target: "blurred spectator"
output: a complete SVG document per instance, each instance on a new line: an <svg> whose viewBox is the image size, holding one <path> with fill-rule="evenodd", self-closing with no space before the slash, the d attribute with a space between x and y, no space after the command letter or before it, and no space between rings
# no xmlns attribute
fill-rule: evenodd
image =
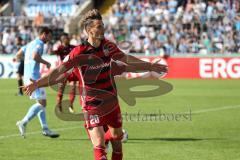
<svg viewBox="0 0 240 160"><path fill-rule="evenodd" d="M109 23L106 23L106 36L118 40L118 36L124 36L124 39L133 43L132 52L139 52L148 55L154 54L158 55L165 51L166 54L187 53L202 54L220 53L224 53L236 51L237 46L239 43L239 34L233 34L233 32L240 32L240 9L238 1L232 1L235 3L230 4L229 1L224 0L214 1L192 0L148 0L144 1L142 0L138 1L134 0L118 0L116 4L113 5L111 14L105 19L109 19ZM122 31L124 26L128 26L128 31L124 33Z"/></svg>
<svg viewBox="0 0 240 160"><path fill-rule="evenodd" d="M79 42L77 38L77 35L75 34L73 35L72 36L72 37L70 41L71 46L72 45L76 45L75 46L79 44Z"/></svg>
<svg viewBox="0 0 240 160"><path fill-rule="evenodd" d="M7 28L6 29L3 33L2 39L2 43L3 47L5 47L6 49L7 45L9 45L11 41L10 36L10 30L11 29Z"/></svg>
<svg viewBox="0 0 240 160"><path fill-rule="evenodd" d="M229 53L236 53L240 52L240 1L217 0L208 1L204 0L117 0L113 6L110 13L104 17L105 31L105 37L115 42L127 41L132 43L130 52L139 53L147 55L178 54L206 54ZM47 15L51 18L44 17L40 12L33 20L33 26L29 25L32 19L27 17L23 11L20 16L15 17L13 13L7 18L0 18L0 52L10 52L12 48L15 36L20 36L26 43L36 37L37 26L47 25L52 27L55 32L62 32L67 19L60 14L55 16L50 13ZM78 45L87 36L83 33L72 35L71 44Z"/></svg>
<svg viewBox="0 0 240 160"><path fill-rule="evenodd" d="M52 19L51 23L53 24L51 25L55 27L53 28L62 29L63 29L65 24L65 20L61 13L60 12L59 16L55 17L57 16L53 16Z"/></svg>
<svg viewBox="0 0 240 160"><path fill-rule="evenodd" d="M27 26L21 26L20 28L19 26L19 31L20 37L21 37L23 41L27 42L31 40L31 32L29 31Z"/></svg>
<svg viewBox="0 0 240 160"><path fill-rule="evenodd" d="M65 20L61 15L58 19L57 17L58 23L54 25L56 26L52 26L51 21L47 24L43 24L43 20L44 18L42 14L40 12L35 18L35 20L30 18L26 16L25 12L20 12L22 13L18 16L14 16L16 15L13 13L8 17L1 17L0 15L0 54L13 54L14 50L16 47L16 43L15 38L19 36L23 41L24 45L25 44L34 39L37 35L38 28L43 25L45 25L49 26L54 29L54 33L53 35L55 39L58 35L59 32L62 32L64 24L65 24ZM49 44L47 45L46 46L46 54L49 49L50 44ZM30 22L33 22L32 25L30 25Z"/></svg>
<svg viewBox="0 0 240 160"><path fill-rule="evenodd" d="M26 13L22 11L20 16L17 17L17 26L29 26L30 24L29 19L26 15Z"/></svg>
<svg viewBox="0 0 240 160"><path fill-rule="evenodd" d="M37 12L39 13L35 16L33 23L33 26L38 27L42 26L44 23L44 17L42 13L41 12Z"/></svg>
<svg viewBox="0 0 240 160"><path fill-rule="evenodd" d="M11 13L10 24L11 26L15 26L17 21L17 20L14 13Z"/></svg>

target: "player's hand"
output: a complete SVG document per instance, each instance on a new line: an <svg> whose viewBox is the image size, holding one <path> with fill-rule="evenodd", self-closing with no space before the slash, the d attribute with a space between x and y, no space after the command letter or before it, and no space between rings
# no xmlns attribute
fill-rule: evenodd
<svg viewBox="0 0 240 160"><path fill-rule="evenodd" d="M167 73L168 71L168 66L161 64L158 63L160 60L156 62L151 65L151 71L153 71L159 73L159 74L163 73Z"/></svg>
<svg viewBox="0 0 240 160"><path fill-rule="evenodd" d="M49 70L51 67L51 65L48 61L46 65Z"/></svg>
<svg viewBox="0 0 240 160"><path fill-rule="evenodd" d="M26 95L31 96L31 95L33 92L34 91L37 89L36 81L31 79L30 78L31 83L29 85L25 86L21 86L21 87L25 93Z"/></svg>

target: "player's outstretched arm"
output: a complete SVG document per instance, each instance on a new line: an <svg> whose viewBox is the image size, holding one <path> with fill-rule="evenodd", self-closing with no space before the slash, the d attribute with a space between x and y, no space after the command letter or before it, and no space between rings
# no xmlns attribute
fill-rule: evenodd
<svg viewBox="0 0 240 160"><path fill-rule="evenodd" d="M31 80L31 83L29 85L25 86L22 87L26 94L30 96L34 90L36 90L38 88L49 86L56 84L64 80L65 80L65 76L67 75L63 74L68 70L64 65L62 65L56 68L46 75L38 80L37 81Z"/></svg>
<svg viewBox="0 0 240 160"><path fill-rule="evenodd" d="M158 64L158 62L154 63L150 63L150 62L143 61L131 55L123 54L122 52L122 55L120 59L117 59L127 64L126 71L129 72L141 72L150 71L154 71L158 73L166 72L168 71L168 67L166 65Z"/></svg>

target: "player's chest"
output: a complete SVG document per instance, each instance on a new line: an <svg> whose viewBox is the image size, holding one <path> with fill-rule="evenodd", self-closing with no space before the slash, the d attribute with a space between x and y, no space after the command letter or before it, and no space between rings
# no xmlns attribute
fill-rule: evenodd
<svg viewBox="0 0 240 160"><path fill-rule="evenodd" d="M100 72L108 70L110 70L111 58L110 56L106 56L102 50L95 50L91 52L88 52L88 53L84 55L87 60L86 65L81 67L81 69L84 73L87 69L90 72L96 72L96 71Z"/></svg>

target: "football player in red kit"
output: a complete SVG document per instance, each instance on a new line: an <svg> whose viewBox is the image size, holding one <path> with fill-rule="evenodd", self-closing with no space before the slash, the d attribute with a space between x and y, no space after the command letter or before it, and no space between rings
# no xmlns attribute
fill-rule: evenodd
<svg viewBox="0 0 240 160"><path fill-rule="evenodd" d="M149 71L153 71L158 73L167 72L168 68L164 65L142 61L133 56L125 54L113 43L104 38L104 25L100 14L97 9L90 10L92 11L87 12L82 21L85 30L88 35L87 41L73 49L69 55L69 59L60 66L47 75L36 81L32 81L30 85L24 87L25 93L29 95L37 88L57 83L57 79L73 68L77 68L78 76L79 74L78 80L82 83L83 95L83 102L82 104L86 126L89 133L94 150L94 154L95 160L107 160L107 156L105 150L105 141L111 141L112 145L112 160L123 160L122 144L121 140L123 135L122 126L122 120L121 113L117 97L117 91L114 79L111 73L111 60L117 60L121 61L127 65L126 71L140 71L144 72ZM105 134L104 126L108 126L108 130Z"/></svg>
<svg viewBox="0 0 240 160"><path fill-rule="evenodd" d="M61 43L58 47L57 45L57 49L52 52L54 54L58 56L59 56L60 61L63 62L64 58L70 53L75 46L70 44L70 39L68 34L67 33L63 33L60 38ZM75 98L76 86L76 82L74 81L69 81L70 90L69 95L70 104L69 109L70 113L74 113L73 103ZM64 82L60 83L59 82L58 88L57 101L57 105L61 108L64 91L67 84L67 81Z"/></svg>
<svg viewBox="0 0 240 160"><path fill-rule="evenodd" d="M80 76L77 71L78 70L75 70L70 73L72 74L66 74L61 81L60 79L59 81L59 85L57 97L57 105L60 109L61 111L62 105L62 100L65 87L68 81L68 84L69 82L71 88L70 89L69 97L70 103L69 109L70 113L74 113L73 104L75 98L76 92L76 82ZM56 50L53 50L53 54L58 55L62 64L66 57L75 47L74 45L70 45L70 41L69 36L67 33L63 33L60 39L61 43L57 48ZM123 73L124 71L125 66L122 64L114 61L111 65L112 65L112 75L119 75ZM124 136L122 140L124 142L126 142L128 138L128 134L126 130L122 130L124 131ZM81 107L82 106L83 98L80 93L80 99L79 97L80 103ZM109 130L108 129L107 125L106 127L105 125L105 131ZM79 88L81 88L80 86L83 84L79 83Z"/></svg>
<svg viewBox="0 0 240 160"><path fill-rule="evenodd" d="M79 73L77 68L76 68L70 72L66 73L62 77L58 79L58 83L66 82L67 81L71 82L76 81L74 82L78 81L79 83L79 90L78 92L80 96L79 101L80 106L83 106L84 104L84 97L81 95L83 95L82 91L83 91L82 85L80 80L79 82L79 78L81 78L81 75ZM111 61L111 75L114 76L123 74L126 70L127 65L120 62L115 61ZM125 143L128 141L128 132L124 129L123 128L123 133L124 133L122 138L121 141ZM106 125L102 127L104 127L104 131L107 132L109 128L108 127L107 125ZM108 148L109 140L105 140L106 147ZM89 137L90 138L88 130L86 129L87 133ZM85 126L86 127L86 123Z"/></svg>

